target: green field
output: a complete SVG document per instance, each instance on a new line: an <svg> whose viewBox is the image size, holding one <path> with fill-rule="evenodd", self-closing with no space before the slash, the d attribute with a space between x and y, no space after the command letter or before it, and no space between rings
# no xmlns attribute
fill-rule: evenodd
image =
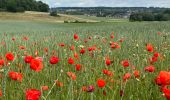
<svg viewBox="0 0 170 100"><path fill-rule="evenodd" d="M25 93L27 89L33 89L41 90L41 86L47 86L50 88L46 91L41 92L40 100L165 100L165 98L160 91L160 87L154 82L154 80L161 70L169 71L170 61L170 22L127 22L129 21L118 22L76 23L62 23L28 20L0 20L0 59L6 60L5 55L6 53L11 52L16 56L13 62L9 61L10 65L0 66L1 85L0 88L4 96L0 97L1 100L25 100ZM34 58L39 57L43 57L43 68L40 72L36 72L30 69L30 65L24 62L24 56L32 55ZM148 59L151 58L154 52L161 53L156 62L152 64L155 68L155 72L149 72L145 70L145 67L151 65ZM12 80L7 74L11 71L19 72L23 74L23 78L22 82ZM58 63L54 65L50 64L49 60L51 56L56 56L60 59ZM103 88L98 87L97 82L98 78L105 80L106 84ZM155 50L151 54L146 50L146 44L152 44ZM110 42L116 42L122 47L117 49L110 48ZM81 90L83 86L86 87L93 86L94 90L90 92ZM67 74L67 72L73 72L76 76L76 80L72 80ZM121 63L124 60L128 60L130 64L127 68L124 68ZM123 76L127 73L131 73L131 78L126 81L123 80ZM103 74L103 69L107 69L114 74L110 76ZM140 77L136 78L132 73L137 69L140 73ZM105 62L106 57L111 60L111 65L107 66ZM74 64L68 64L68 58L74 58ZM80 71L76 71L75 66L77 64L81 64L81 68ZM79 36L79 40L75 41L73 37L75 33ZM88 51L88 47L94 47L97 49L93 51ZM82 47L86 50L85 54L80 54ZM63 84L63 86L59 86L55 80L57 80ZM110 35L114 32L114 39L110 39ZM79 55L79 60L74 57L75 53ZM76 50L69 50L74 45ZM62 47L58 45L62 43L66 45ZM20 46L24 46L26 49L20 49ZM28 40L23 40L24 36L28 38ZM48 52L43 50L48 47ZM86 43L83 41L85 40L89 41ZM134 69L131 67L133 66L137 67ZM156 34L160 31L160 35ZM119 40L123 40L123 42L119 42ZM12 38L16 39L13 42Z"/></svg>

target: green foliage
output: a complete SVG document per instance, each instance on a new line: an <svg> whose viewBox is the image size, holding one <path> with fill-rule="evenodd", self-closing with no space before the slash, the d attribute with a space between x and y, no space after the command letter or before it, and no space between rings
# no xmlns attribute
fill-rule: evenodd
<svg viewBox="0 0 170 100"><path fill-rule="evenodd" d="M50 11L50 16L52 16L59 17L59 16L56 11L52 11L51 13Z"/></svg>
<svg viewBox="0 0 170 100"><path fill-rule="evenodd" d="M46 4L40 1L30 0L0 0L0 9L2 9L6 10L10 12L23 12L27 10L28 11L33 11L48 12L49 10L49 6Z"/></svg>
<svg viewBox="0 0 170 100"><path fill-rule="evenodd" d="M153 13L144 12L142 13L132 13L130 16L129 20L132 21L166 21L170 20L170 14L160 13L162 12L158 13L155 13L157 14Z"/></svg>

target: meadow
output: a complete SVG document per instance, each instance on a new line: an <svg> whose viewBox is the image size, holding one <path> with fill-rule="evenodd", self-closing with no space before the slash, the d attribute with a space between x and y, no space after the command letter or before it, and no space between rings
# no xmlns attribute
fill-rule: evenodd
<svg viewBox="0 0 170 100"><path fill-rule="evenodd" d="M158 78L160 71L170 71L170 22L112 22L108 23L104 22L88 23L56 23L37 21L0 20L0 63L1 95L0 99L5 100L61 100L166 100L170 99L170 90L168 91L167 87L170 79L163 76L162 80Z"/></svg>

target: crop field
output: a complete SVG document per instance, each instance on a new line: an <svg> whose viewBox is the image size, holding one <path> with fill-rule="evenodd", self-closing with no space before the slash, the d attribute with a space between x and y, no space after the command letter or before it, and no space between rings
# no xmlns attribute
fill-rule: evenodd
<svg viewBox="0 0 170 100"><path fill-rule="evenodd" d="M97 23L54 23L48 22L8 20L0 20L0 78L1 82L0 89L0 99L3 100L166 100L170 100L170 91L168 87L170 84L170 22L117 22L107 23L103 22Z"/></svg>

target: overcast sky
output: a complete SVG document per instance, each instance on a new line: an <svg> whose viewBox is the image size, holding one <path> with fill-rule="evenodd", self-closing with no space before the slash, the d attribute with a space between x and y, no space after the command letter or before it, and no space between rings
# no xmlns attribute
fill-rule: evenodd
<svg viewBox="0 0 170 100"><path fill-rule="evenodd" d="M50 5L50 7L95 7L100 6L115 7L166 7L170 8L170 0L40 0Z"/></svg>

